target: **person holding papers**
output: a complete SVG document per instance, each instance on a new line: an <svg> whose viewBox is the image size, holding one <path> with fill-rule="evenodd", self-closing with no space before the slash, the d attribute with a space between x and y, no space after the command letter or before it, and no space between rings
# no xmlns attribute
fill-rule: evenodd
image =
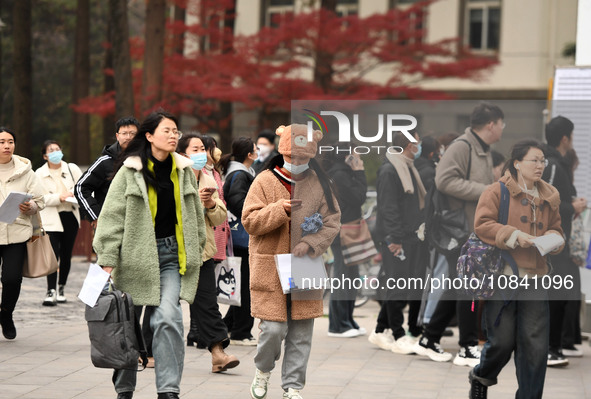
<svg viewBox="0 0 591 399"><path fill-rule="evenodd" d="M548 282L556 279L547 279L550 270L545 258L535 246L535 237L555 235L562 243L551 253L556 254L562 250L564 243L559 210L560 196L555 188L541 179L547 162L542 145L534 140L524 140L514 146L504 169L504 175L500 180L507 188L510 196L507 225L498 222L501 191L501 183L493 183L482 193L476 209L474 231L483 242L507 251L513 257L520 276L514 275L510 266L506 264L502 275L495 280L493 296L485 302L483 313L483 327L487 334L487 340L481 353L480 362L468 375L471 382L470 398L486 399L488 387L497 383L497 377L514 352L518 389L516 398L542 398L547 364L549 332Z"/></svg>
<svg viewBox="0 0 591 399"><path fill-rule="evenodd" d="M306 372L311 346L314 319L323 315L322 296L312 300L296 300L293 294L283 294L274 255L290 253L294 256L317 258L325 252L339 232L340 224L340 210L328 177L314 158L318 143L322 136L321 131L315 131L308 137L306 125L279 126L276 132L280 137L279 155L270 160L266 169L256 177L247 195L242 212L242 222L250 237L250 275L251 311L253 316L261 319L259 341L255 358L256 373L250 389L251 398L262 399L267 397L270 374L281 354L281 347L284 340L282 378L283 398L302 399L300 392L305 384Z"/></svg>
<svg viewBox="0 0 591 399"><path fill-rule="evenodd" d="M149 322L153 332L152 347L155 363L155 376L158 399L178 399L184 363L185 347L183 332L183 315L180 299L192 303L195 297L206 239L204 215L204 210L199 197L197 181L191 167L193 162L175 152L181 133L177 127L177 119L161 109L148 115L141 125L138 132L121 155L120 164L114 168L115 174L99 216L93 246L97 254L97 262L106 272L111 273L117 289L130 294L136 306L154 306ZM113 380L118 399L131 399L136 386L137 370L115 370Z"/></svg>
<svg viewBox="0 0 591 399"><path fill-rule="evenodd" d="M21 288L23 263L26 255L26 242L33 236L33 223L32 216L44 208L43 189L31 166L31 161L27 159L14 154L16 139L15 133L5 127L0 127L0 205L2 205L11 192L19 192L29 194L33 199L20 204L18 216L12 223L0 222L0 251L1 273L2 293L0 305L0 323L4 337L8 339L14 339L17 334L13 319L13 315L19 296Z"/></svg>
<svg viewBox="0 0 591 399"><path fill-rule="evenodd" d="M58 280L58 271L47 276L47 291L46 296L42 304L46 306L54 306L58 303L63 303L67 301L64 291L71 265L72 252L80 224L80 218L79 207L73 193L75 184L83 173L76 164L62 161L63 155L60 145L55 140L48 140L43 143L41 154L47 162L41 167L35 171L45 189L44 199L47 206L40 213L44 229L48 232L54 253L59 262L59 283L56 287Z"/></svg>

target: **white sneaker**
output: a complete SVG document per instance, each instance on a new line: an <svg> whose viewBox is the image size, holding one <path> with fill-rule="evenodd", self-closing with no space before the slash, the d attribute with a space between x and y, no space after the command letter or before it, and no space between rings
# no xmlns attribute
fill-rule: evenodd
<svg viewBox="0 0 591 399"><path fill-rule="evenodd" d="M365 335L367 334L367 330L365 328L361 327L360 327L356 330L358 331L358 335L363 336L361 335Z"/></svg>
<svg viewBox="0 0 591 399"><path fill-rule="evenodd" d="M385 331L381 333L376 333L374 329L368 338L368 341L373 344L384 350L391 350L392 346L394 343L394 338L391 333Z"/></svg>
<svg viewBox="0 0 591 399"><path fill-rule="evenodd" d="M282 398L285 399L303 399L301 395L300 396L300 391L292 388L288 388L288 391L284 391Z"/></svg>
<svg viewBox="0 0 591 399"><path fill-rule="evenodd" d="M66 303L67 301L67 299L64 293L64 289L65 287L64 285L60 285L58 286L57 297L57 302L60 303Z"/></svg>
<svg viewBox="0 0 591 399"><path fill-rule="evenodd" d="M562 348L562 352L563 356L568 357L582 357L583 355L583 351L573 345L573 347L571 348Z"/></svg>
<svg viewBox="0 0 591 399"><path fill-rule="evenodd" d="M454 359L453 364L459 366L463 366L474 367L480 363L480 354L481 356L480 349L476 346L467 346L465 347L461 347L460 350Z"/></svg>
<svg viewBox="0 0 591 399"><path fill-rule="evenodd" d="M265 373L257 369L256 370L255 376L251 385L250 394L252 399L265 399L267 395L268 386L271 372Z"/></svg>
<svg viewBox="0 0 591 399"><path fill-rule="evenodd" d="M55 289L51 289L49 290L48 290L45 298L42 303L43 306L56 306L57 304L57 294Z"/></svg>
<svg viewBox="0 0 591 399"><path fill-rule="evenodd" d="M230 344L240 346L257 346L257 340L253 337L249 337L251 338L245 338L241 340L230 340Z"/></svg>
<svg viewBox="0 0 591 399"><path fill-rule="evenodd" d="M350 329L344 332L340 333L327 332L329 337L344 338L351 338L359 336L359 330L355 329Z"/></svg>
<svg viewBox="0 0 591 399"><path fill-rule="evenodd" d="M414 339L406 335L404 335L398 339L392 344L391 349L392 353L403 354L414 354L414 347L415 343L416 343Z"/></svg>

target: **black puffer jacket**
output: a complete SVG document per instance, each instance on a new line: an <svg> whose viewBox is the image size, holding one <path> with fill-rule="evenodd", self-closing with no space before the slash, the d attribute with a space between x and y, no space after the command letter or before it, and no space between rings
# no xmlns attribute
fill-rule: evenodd
<svg viewBox="0 0 591 399"><path fill-rule="evenodd" d="M365 172L362 170L358 171L354 171L350 166L343 162L337 162L330 167L329 174L337 189L337 198L341 213L341 223L347 223L362 218L361 207L366 200L367 186Z"/></svg>
<svg viewBox="0 0 591 399"><path fill-rule="evenodd" d="M568 243L571 233L573 215L575 211L572 204L572 200L576 195L576 190L571 179L571 175L568 171L569 166L563 156L554 148L548 146L546 149L546 157L549 162L542 175L542 179L555 187L559 192L561 200L559 210L561 218L561 222L562 228Z"/></svg>
<svg viewBox="0 0 591 399"><path fill-rule="evenodd" d="M96 160L80 178L75 187L74 193L76 198L80 205L80 211L81 215L84 219L93 221L97 219L99 215L108 191L111 181L110 177L113 171L115 161L122 150L118 142L109 146L105 146L100 157Z"/></svg>
<svg viewBox="0 0 591 399"><path fill-rule="evenodd" d="M227 209L240 220L242 216L242 212L246 196L251 185L254 179L253 175L243 170L239 169L240 170L233 171L227 175L223 188L224 195L227 205Z"/></svg>
<svg viewBox="0 0 591 399"><path fill-rule="evenodd" d="M425 189L428 193L429 190L435 183L436 166L434 162L424 157L420 157L414 161L414 165L418 171Z"/></svg>
<svg viewBox="0 0 591 399"><path fill-rule="evenodd" d="M377 176L377 227L376 232L381 241L387 243L394 243L398 244L415 242L419 241L415 232L423 221L423 215L419 207L419 202L417 184L413 172L410 173L413 181L414 193L412 194L405 193L401 181L395 168L387 159L379 169Z"/></svg>

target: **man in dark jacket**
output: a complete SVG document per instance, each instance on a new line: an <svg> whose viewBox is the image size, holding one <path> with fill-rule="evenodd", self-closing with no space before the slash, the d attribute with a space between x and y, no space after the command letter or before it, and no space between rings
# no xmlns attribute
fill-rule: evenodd
<svg viewBox="0 0 591 399"><path fill-rule="evenodd" d="M549 257L555 274L565 277L570 275L575 285L569 290L556 290L550 291L550 336L548 362L548 366L565 366L569 361L564 357L563 348L565 353L572 356L581 356L582 352L574 347L574 343L580 343L579 309L580 303L580 277L578 266L572 261L568 244L571 233L572 222L573 216L583 211L588 203L585 198L576 198L576 191L571 178L572 172L564 156L572 147L574 124L568 119L558 115L548 123L545 130L548 146L546 152L548 163L541 178L552 185L559 191L561 201L559 210L561 218L561 223L567 244L562 252L558 255Z"/></svg>
<svg viewBox="0 0 591 399"><path fill-rule="evenodd" d="M422 138L420 156L413 162L419 173L424 186L427 192L435 183L435 174L436 163L439 160L440 150L442 146L436 138L429 136Z"/></svg>
<svg viewBox="0 0 591 399"><path fill-rule="evenodd" d="M401 133L396 133L392 140L392 146L403 148L402 154L388 154L385 162L378 170L377 185L377 231L382 243L381 249L382 257L382 272L387 280L387 296L382 304L375 329L369 337L369 341L383 349L390 350L395 353L404 354L414 353L413 347L417 340L407 335L402 325L404 321L403 310L407 303L409 304L409 331L413 337L418 337L421 331L417 324L420 302L422 292L420 287L413 291L402 285L409 282L410 277L423 279L426 265L419 264L419 255L422 248L416 232L423 221L422 212L424 205L425 190L413 161L419 153L418 143L411 142ZM392 330L392 335L385 332L386 328ZM409 300L412 295L416 296L414 300ZM418 135L414 137L418 140Z"/></svg>
<svg viewBox="0 0 591 399"><path fill-rule="evenodd" d="M85 219L90 220L94 228L96 228L96 223L111 182L110 177L113 171L114 163L118 156L122 152L137 133L139 128L139 122L133 117L120 118L116 123L116 134L117 142L109 146L105 146L100 157L94 162L82 176L76 184L74 193L76 198L80 205L80 210L82 215Z"/></svg>

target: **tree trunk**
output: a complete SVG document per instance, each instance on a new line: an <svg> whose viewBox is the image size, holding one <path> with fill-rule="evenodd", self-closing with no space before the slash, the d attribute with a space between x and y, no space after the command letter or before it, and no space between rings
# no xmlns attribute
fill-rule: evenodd
<svg viewBox="0 0 591 399"><path fill-rule="evenodd" d="M224 128L220 129L219 133L221 146L222 151L226 153L230 152L233 134L233 126L232 103L222 101L220 104L220 108L221 120L226 119L229 123L224 124ZM225 9L224 22L224 28L222 48L222 53L233 53L234 51L233 43L235 26L236 1L234 0L229 8Z"/></svg>
<svg viewBox="0 0 591 399"><path fill-rule="evenodd" d="M183 55L184 51L184 42L185 36L184 32L182 33L174 35L173 40L172 51L174 54ZM173 17L175 22L179 22L185 24L186 14L186 9L179 6L180 5L174 5L174 13Z"/></svg>
<svg viewBox="0 0 591 399"><path fill-rule="evenodd" d="M115 0L109 0L109 15L110 37L112 49L114 77L115 97L116 104L115 119L134 115L134 98L129 37L129 32L127 8L127 1ZM111 126L112 130L115 127Z"/></svg>
<svg viewBox="0 0 591 399"><path fill-rule="evenodd" d="M142 93L142 113L146 113L156 104L162 100L162 90L164 59L165 32L166 14L166 0L147 0L146 18L145 27L145 42L144 63Z"/></svg>
<svg viewBox="0 0 591 399"><path fill-rule="evenodd" d="M77 104L81 99L89 96L90 90L90 58L89 41L90 31L89 27L90 21L90 13L89 0L78 0L77 5L75 36L74 69L72 103ZM70 149L70 158L73 162L85 165L90 164L90 118L88 114L78 113L72 110L71 138Z"/></svg>
<svg viewBox="0 0 591 399"><path fill-rule="evenodd" d="M315 85L321 88L324 93L328 93L332 85L333 65L333 52L328 52L324 50L325 46L323 46L319 43L328 35L324 35L325 25L323 22L323 17L321 12L318 30L317 44L316 61L314 69L314 81ZM336 0L321 0L321 7L322 11L327 11L335 14L337 2Z"/></svg>
<svg viewBox="0 0 591 399"><path fill-rule="evenodd" d="M32 107L32 73L31 42L32 38L31 31L31 0L19 0L14 2L13 7L14 51L13 71L14 95L13 127L18 137L18 142L17 153L30 159L31 153Z"/></svg>
<svg viewBox="0 0 591 399"><path fill-rule="evenodd" d="M104 70L111 70L114 68L113 63L113 20L110 18L107 19L107 41L110 45L106 46L104 56ZM103 118L103 124L102 145L107 145L114 142L115 124L115 115L109 115ZM103 92L107 93L115 90L115 83L114 76L110 74L104 74L103 87ZM133 92L131 97L133 103Z"/></svg>

